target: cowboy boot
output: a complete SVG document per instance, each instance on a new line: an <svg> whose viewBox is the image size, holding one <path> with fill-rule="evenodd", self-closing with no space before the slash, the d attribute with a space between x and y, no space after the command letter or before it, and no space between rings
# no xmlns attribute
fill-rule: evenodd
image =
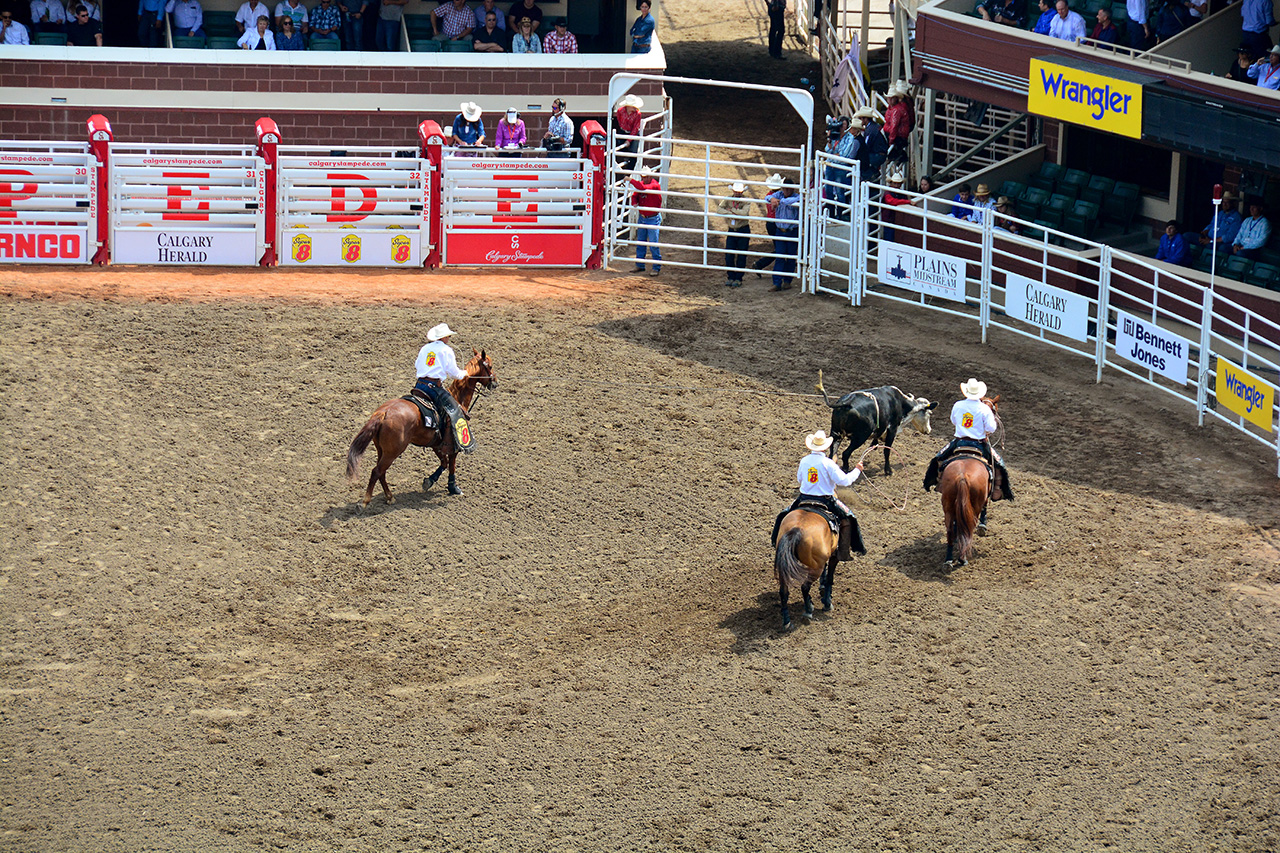
<svg viewBox="0 0 1280 853"><path fill-rule="evenodd" d="M852 520L847 518L841 519L837 555L839 561L848 561L852 559L851 547L852 535Z"/></svg>
<svg viewBox="0 0 1280 853"><path fill-rule="evenodd" d="M924 490L927 491L938 485L939 469L939 461L937 456L931 459L924 478L923 485Z"/></svg>

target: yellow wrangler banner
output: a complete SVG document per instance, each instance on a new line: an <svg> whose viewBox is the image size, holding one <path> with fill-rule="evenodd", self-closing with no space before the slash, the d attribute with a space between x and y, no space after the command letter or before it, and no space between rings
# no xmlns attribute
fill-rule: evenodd
<svg viewBox="0 0 1280 853"><path fill-rule="evenodd" d="M1085 126L1097 130L1140 139L1142 131L1142 84L1031 58L1028 82L1028 110L1033 113Z"/></svg>
<svg viewBox="0 0 1280 853"><path fill-rule="evenodd" d="M1268 384L1236 365L1219 357L1216 393L1218 402L1231 411L1269 432L1273 432L1273 413L1275 390Z"/></svg>

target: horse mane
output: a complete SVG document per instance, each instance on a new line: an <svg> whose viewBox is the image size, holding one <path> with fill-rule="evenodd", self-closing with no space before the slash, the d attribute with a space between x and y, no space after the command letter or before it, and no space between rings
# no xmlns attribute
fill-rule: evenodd
<svg viewBox="0 0 1280 853"><path fill-rule="evenodd" d="M457 399L461 399L460 395L463 389L463 384L469 382L473 383L476 381L473 369L479 365L481 358L481 352L475 351L472 357L464 366L464 370L467 374L466 378L450 380L445 390Z"/></svg>

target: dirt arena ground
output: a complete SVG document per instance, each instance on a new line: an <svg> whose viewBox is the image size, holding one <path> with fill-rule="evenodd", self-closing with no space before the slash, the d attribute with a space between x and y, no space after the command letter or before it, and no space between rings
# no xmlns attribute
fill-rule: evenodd
<svg viewBox="0 0 1280 853"><path fill-rule="evenodd" d="M0 271L0 430L6 462L0 489L0 849L13 851L512 850L1270 851L1280 847L1280 489L1268 451L1223 426L1196 427L1191 409L1114 374L1094 385L1092 366L1000 333L981 346L975 326L918 311L768 290L762 279L731 292L717 275L668 268L658 280L607 271L511 274L8 268ZM870 553L839 567L833 614L780 635L768 537L774 514L790 499L803 437L830 417L812 389L820 368L832 392L891 383L950 405L963 378L979 374L1001 395L1006 446L1019 500L993 508L993 526L969 566L945 576L939 499L918 489L925 462L947 435L902 434L892 478L869 456L869 482L842 493L860 515ZM348 443L376 405L405 391L427 327L446 319L460 353L486 348L500 382L475 408L479 450L459 463L463 498L420 489L434 462L412 452L390 469L397 502L359 506L371 454L353 485L342 476Z"/></svg>

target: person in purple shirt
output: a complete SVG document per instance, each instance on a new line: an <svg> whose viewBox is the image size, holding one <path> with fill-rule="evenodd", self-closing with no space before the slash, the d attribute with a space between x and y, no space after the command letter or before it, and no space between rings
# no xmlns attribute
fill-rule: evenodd
<svg viewBox="0 0 1280 853"><path fill-rule="evenodd" d="M1164 235L1162 235L1156 255L1156 259L1183 266L1187 265L1191 252L1190 247L1180 231L1179 223L1175 220L1171 220L1167 223Z"/></svg>
<svg viewBox="0 0 1280 853"><path fill-rule="evenodd" d="M495 146L500 149L516 149L525 147L527 143L527 132L525 124L519 117L519 113L514 107L507 110L504 118L498 122L495 141Z"/></svg>

